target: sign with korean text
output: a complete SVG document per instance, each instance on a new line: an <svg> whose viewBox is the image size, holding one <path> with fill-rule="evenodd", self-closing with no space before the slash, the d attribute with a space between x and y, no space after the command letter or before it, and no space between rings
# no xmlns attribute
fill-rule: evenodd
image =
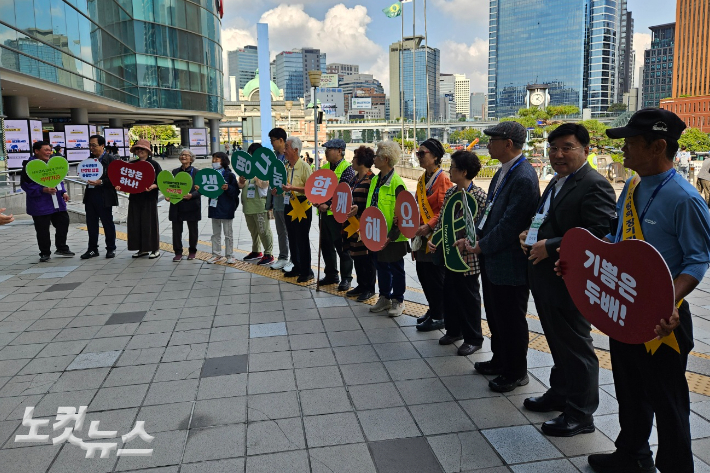
<svg viewBox="0 0 710 473"><path fill-rule="evenodd" d="M200 170L196 173L194 183L199 193L211 199L216 199L225 191L221 188L225 183L224 177L222 175L219 171L207 168Z"/></svg>
<svg viewBox="0 0 710 473"><path fill-rule="evenodd" d="M318 204L325 203L333 197L338 181L336 174L331 169L320 169L312 174L305 183L305 193L309 201L314 204Z"/></svg>
<svg viewBox="0 0 710 473"><path fill-rule="evenodd" d="M49 141L52 147L59 146L65 149L66 145L65 133L60 131L50 131L49 134Z"/></svg>
<svg viewBox="0 0 710 473"><path fill-rule="evenodd" d="M29 120L30 127L30 139L33 144L39 141L43 141L43 135L42 122L39 120Z"/></svg>
<svg viewBox="0 0 710 473"><path fill-rule="evenodd" d="M125 141L124 130L121 128L104 128L104 136L106 143L118 147L125 147Z"/></svg>
<svg viewBox="0 0 710 473"><path fill-rule="evenodd" d="M122 191L132 194L143 192L155 182L155 171L152 165L145 161L140 161L126 162L119 160L115 160L110 163L108 170L108 176L112 183Z"/></svg>
<svg viewBox="0 0 710 473"><path fill-rule="evenodd" d="M380 209L375 206L372 206L365 209L360 219L360 237L364 244L369 250L374 252L379 251L387 244L387 222Z"/></svg>
<svg viewBox="0 0 710 473"><path fill-rule="evenodd" d="M352 105L351 108L354 109L371 109L372 107L372 99L370 98L352 98L351 101Z"/></svg>
<svg viewBox="0 0 710 473"><path fill-rule="evenodd" d="M245 151L239 150L232 153L231 164L237 175L241 176L248 180L256 177L256 168L253 164L252 156Z"/></svg>
<svg viewBox="0 0 710 473"><path fill-rule="evenodd" d="M9 153L26 151L30 151L31 148L29 138L29 125L27 120L4 120L4 127L6 151Z"/></svg>
<svg viewBox="0 0 710 473"><path fill-rule="evenodd" d="M339 77L338 74L321 74L320 87L323 88L337 88L338 86Z"/></svg>
<svg viewBox="0 0 710 473"><path fill-rule="evenodd" d="M78 177L84 180L88 181L92 181L100 179L103 173L103 167L99 159L95 158L89 158L80 162L77 167L77 173Z"/></svg>
<svg viewBox="0 0 710 473"><path fill-rule="evenodd" d="M283 193L282 187L286 180L286 170L284 165L276 156L273 151L265 147L261 147L254 151L251 157L251 161L256 177L263 181L268 181L272 187L277 189L278 194Z"/></svg>
<svg viewBox="0 0 710 473"><path fill-rule="evenodd" d="M563 238L560 253L560 262L566 286L573 301L584 317L597 328L615 340L630 344L642 344L657 337L654 330L662 318L666 320L671 316L674 306L674 287L670 272L660 253L651 245L641 240L627 240L614 244L603 242L584 229L575 228L568 231Z"/></svg>
<svg viewBox="0 0 710 473"><path fill-rule="evenodd" d="M65 125L66 145L67 149L77 148L82 149L89 149L89 129L88 125Z"/></svg>
<svg viewBox="0 0 710 473"><path fill-rule="evenodd" d="M79 162L90 157L90 151L86 149L65 149L66 159L70 162Z"/></svg>
<svg viewBox="0 0 710 473"><path fill-rule="evenodd" d="M474 197L467 192L457 191L447 201L440 214L441 224L438 231L433 234L431 241L437 248L436 252L441 251L444 258L444 265L453 272L466 272L470 270L468 263L464 260L458 247L454 246L457 239L457 233L465 231L466 237L472 247L476 246L475 229L473 221L478 212L478 206Z"/></svg>
<svg viewBox="0 0 710 473"><path fill-rule="evenodd" d="M158 187L168 201L172 204L178 204L192 189L192 178L189 173L182 171L179 172L174 176L171 171L163 170L158 174L157 181Z"/></svg>
<svg viewBox="0 0 710 473"><path fill-rule="evenodd" d="M350 211L352 204L352 192L348 183L342 182L336 186L331 206L331 210L333 214L335 221L342 224L348 220L348 214Z"/></svg>
<svg viewBox="0 0 710 473"><path fill-rule="evenodd" d="M34 159L28 162L26 167L26 171L29 178L36 183L44 187L55 188L59 185L68 173L68 163L66 159L59 156L54 156L46 162L40 159Z"/></svg>
<svg viewBox="0 0 710 473"><path fill-rule="evenodd" d="M402 191L397 195L395 206L395 215L397 218L397 224L401 233L408 238L414 238L420 222L419 208L415 198L409 191Z"/></svg>
<svg viewBox="0 0 710 473"><path fill-rule="evenodd" d="M201 128L190 128L188 134L189 138L190 148L196 155L207 155L207 129Z"/></svg>

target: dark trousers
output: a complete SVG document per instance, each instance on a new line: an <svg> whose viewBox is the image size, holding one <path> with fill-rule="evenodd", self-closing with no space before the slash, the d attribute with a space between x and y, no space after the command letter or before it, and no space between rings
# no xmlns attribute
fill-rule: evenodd
<svg viewBox="0 0 710 473"><path fill-rule="evenodd" d="M589 419L599 405L599 363L594 350L590 324L576 308L564 308L546 303L536 297L536 307L554 362L550 376L550 387L548 394L566 404L565 413L580 421Z"/></svg>
<svg viewBox="0 0 710 473"><path fill-rule="evenodd" d="M183 228L183 222L187 224L189 235L189 253L197 253L197 245L199 233L198 226L199 221L190 221L176 220L172 222L172 227L173 247L175 255L182 255L183 251L183 244L182 240Z"/></svg>
<svg viewBox="0 0 710 473"><path fill-rule="evenodd" d="M67 238L70 219L67 211L59 211L48 215L33 216L34 225L38 244L41 255L51 255L51 246L50 225L54 226L55 230L55 245L58 250L69 250L67 243Z"/></svg>
<svg viewBox="0 0 710 473"><path fill-rule="evenodd" d="M357 277L357 287L362 289L364 291L370 291L374 293L376 280L376 269L375 260L371 254L352 257Z"/></svg>
<svg viewBox="0 0 710 473"><path fill-rule="evenodd" d="M443 299L446 334L452 336L463 336L464 343L480 346L484 343L481 325L481 300L479 290L478 275L465 276L461 273L445 270L443 285Z"/></svg>
<svg viewBox="0 0 710 473"><path fill-rule="evenodd" d="M661 472L686 473L694 471L689 420L690 412L689 388L685 376L688 354L683 348L680 354L665 344L661 345L653 355L647 351L645 345L629 345L610 339L610 352L617 399L619 404L619 421L622 429L615 442L616 448L638 459L652 457L648 441L651 433L653 420L655 414L658 436L658 449L656 457L656 465ZM686 318L689 322L691 315L686 301L679 310L681 319Z"/></svg>
<svg viewBox="0 0 710 473"><path fill-rule="evenodd" d="M342 237L342 225L336 221L333 215L328 215L324 213L321 218L321 250L325 266L324 272L326 277L338 276L338 271L337 256L340 260L340 276L342 280L352 280L353 260L349 253L343 250Z"/></svg>
<svg viewBox="0 0 710 473"><path fill-rule="evenodd" d="M294 266L293 271L295 271L301 276L309 276L313 272L311 266L311 250L310 246L309 233L311 226L313 211L311 206L306 212L306 218L301 220L295 219L288 215L293 209L290 204L285 206L286 222L286 226L288 237L289 248L291 255L291 261Z"/></svg>
<svg viewBox="0 0 710 473"><path fill-rule="evenodd" d="M521 378L527 371L527 352L529 339L526 315L529 293L528 285L515 286L501 285L494 285L488 278L484 267L482 265L481 272L482 289L485 309L491 334L491 343L493 355L493 363L501 368L501 374L510 378Z"/></svg>
<svg viewBox="0 0 710 473"><path fill-rule="evenodd" d="M98 195L89 199L85 203L86 220L89 239L88 250L98 251L99 229L99 222L101 222L104 232L107 251L116 251L116 231L112 213L113 207L104 205L102 195Z"/></svg>
<svg viewBox="0 0 710 473"><path fill-rule="evenodd" d="M445 268L430 262L424 262L416 260L416 271L421 285L429 306L428 312L431 318L437 320L444 318L444 290ZM479 333L480 331L480 309L479 311Z"/></svg>
<svg viewBox="0 0 710 473"><path fill-rule="evenodd" d="M387 299L392 299L401 302L404 300L404 293L406 289L406 285L404 263L404 259L390 263L378 261L376 262L378 283L379 287L379 294Z"/></svg>

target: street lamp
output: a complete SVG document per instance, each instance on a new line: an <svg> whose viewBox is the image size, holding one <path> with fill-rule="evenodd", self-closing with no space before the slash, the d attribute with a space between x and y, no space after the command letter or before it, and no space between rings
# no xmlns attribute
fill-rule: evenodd
<svg viewBox="0 0 710 473"><path fill-rule="evenodd" d="M293 101L285 101L285 108L288 112L288 125L287 129L290 134L291 122L291 110L293 107Z"/></svg>
<svg viewBox="0 0 710 473"><path fill-rule="evenodd" d="M308 72L310 83L313 88L313 95L312 100L314 112L314 152L315 168L317 171L320 167L320 161L318 155L318 131L317 116L318 112L317 107L316 90L320 85L322 72L319 70L312 70Z"/></svg>

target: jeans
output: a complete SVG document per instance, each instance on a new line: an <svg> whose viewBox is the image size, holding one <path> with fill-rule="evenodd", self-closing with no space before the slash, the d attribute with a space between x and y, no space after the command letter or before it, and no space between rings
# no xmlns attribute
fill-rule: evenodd
<svg viewBox="0 0 710 473"><path fill-rule="evenodd" d="M390 263L376 261L379 290L379 294L387 299L403 302L404 298L404 293L406 289L406 284L404 264L404 259Z"/></svg>

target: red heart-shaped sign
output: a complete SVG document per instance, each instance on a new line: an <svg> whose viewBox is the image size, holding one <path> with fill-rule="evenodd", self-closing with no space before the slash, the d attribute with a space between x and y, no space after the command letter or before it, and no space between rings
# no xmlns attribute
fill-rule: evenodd
<svg viewBox="0 0 710 473"><path fill-rule="evenodd" d="M560 264L566 286L574 303L586 319L601 331L617 341L630 344L646 343L656 337L654 329L661 319L669 320L674 306L674 288L671 274L666 263L658 251L648 243L640 240L626 240L615 244L611 244L598 239L585 229L573 228L564 235L560 251Z"/></svg>
<svg viewBox="0 0 710 473"><path fill-rule="evenodd" d="M397 224L399 229L404 236L408 238L414 238L419 227L420 217L418 205L413 195L407 191L402 191L397 195L395 207L395 215L398 220Z"/></svg>
<svg viewBox="0 0 710 473"><path fill-rule="evenodd" d="M108 170L108 175L111 182L114 186L120 187L120 190L131 194L142 193L155 182L155 172L153 166L149 163L145 161L138 161L126 162L119 160L115 160L110 163Z"/></svg>
<svg viewBox="0 0 710 473"><path fill-rule="evenodd" d="M349 213L352 205L352 193L349 184L345 182L342 182L336 187L332 202L331 207L335 221L339 223L344 223L348 218L347 214Z"/></svg>
<svg viewBox="0 0 710 473"><path fill-rule="evenodd" d="M374 252L379 251L384 247L387 242L387 222L382 212L376 207L372 206L365 209L360 219L360 237L364 244L369 250Z"/></svg>
<svg viewBox="0 0 710 473"><path fill-rule="evenodd" d="M324 203L331 199L338 183L338 179L335 173L329 169L320 169L309 176L305 185L305 193L309 201L314 204L319 204Z"/></svg>

